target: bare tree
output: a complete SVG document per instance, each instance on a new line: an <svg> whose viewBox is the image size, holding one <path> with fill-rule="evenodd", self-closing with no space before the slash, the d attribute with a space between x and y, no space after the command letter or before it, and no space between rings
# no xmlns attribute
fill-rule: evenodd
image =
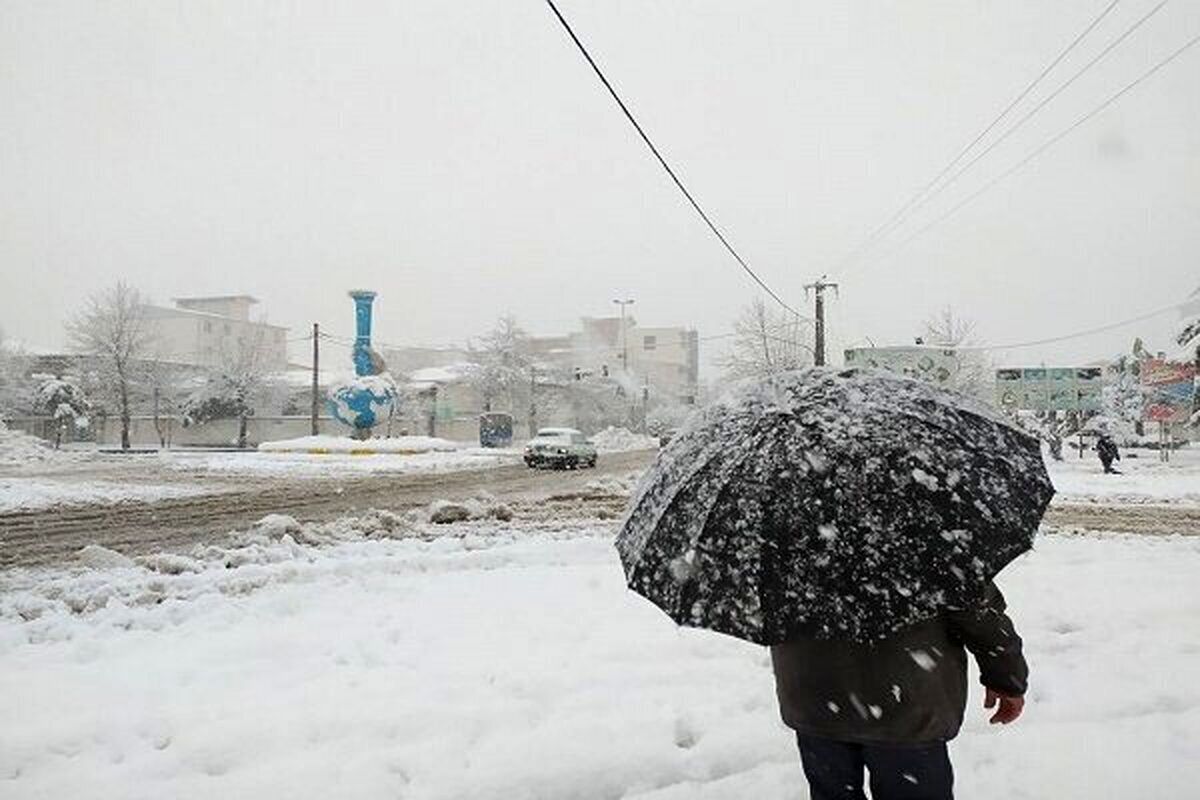
<svg viewBox="0 0 1200 800"><path fill-rule="evenodd" d="M131 413L135 392L144 377L143 373L151 342L146 323L144 298L138 290L121 281L113 286L92 295L83 308L66 326L73 348L95 359L99 387L115 405L121 421L121 448L129 450Z"/></svg>
<svg viewBox="0 0 1200 800"><path fill-rule="evenodd" d="M923 335L918 339L919 343L955 350L958 363L958 370L949 383L952 388L985 401L992 401L992 388L994 384L991 362L985 350L981 349L977 338L975 321L961 316L950 306L945 306L936 314L926 319L923 328Z"/></svg>
<svg viewBox="0 0 1200 800"><path fill-rule="evenodd" d="M205 384L185 401L183 408L185 422L200 422L223 418L236 418L238 422L237 446L244 449L248 443L248 420L266 405L277 399L282 402L281 395L268 367L270 350L264 325L254 325L221 353L219 365L210 373Z"/></svg>
<svg viewBox="0 0 1200 800"><path fill-rule="evenodd" d="M718 362L731 377L758 377L796 369L812 364L812 348L807 343L811 326L810 321L784 312L771 309L759 298L744 309L734 324L734 341L732 352Z"/></svg>
<svg viewBox="0 0 1200 800"><path fill-rule="evenodd" d="M923 340L925 344L940 346L950 348L973 345L975 341L976 322L957 315L952 306L945 306L936 314L925 320Z"/></svg>

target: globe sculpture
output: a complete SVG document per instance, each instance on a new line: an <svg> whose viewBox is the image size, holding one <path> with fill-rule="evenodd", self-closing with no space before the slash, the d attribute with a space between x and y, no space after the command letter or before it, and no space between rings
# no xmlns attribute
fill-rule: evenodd
<svg viewBox="0 0 1200 800"><path fill-rule="evenodd" d="M349 293L355 304L356 336L352 352L355 375L354 379L331 390L327 404L332 417L353 428L353 437L360 439L368 439L374 427L389 418L397 396L396 384L385 372L386 366L382 358L371 346L372 306L376 293L372 291L353 291Z"/></svg>

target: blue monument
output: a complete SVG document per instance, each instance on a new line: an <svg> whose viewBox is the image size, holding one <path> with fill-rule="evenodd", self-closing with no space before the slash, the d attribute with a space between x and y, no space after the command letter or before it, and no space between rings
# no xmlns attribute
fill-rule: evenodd
<svg viewBox="0 0 1200 800"><path fill-rule="evenodd" d="M372 428L388 419L397 396L396 386L386 371L384 360L371 346L372 308L376 293L372 291L353 291L349 293L355 304L356 334L352 355L355 372L354 380L333 389L327 402L332 417L353 428L354 438L365 439L370 438Z"/></svg>

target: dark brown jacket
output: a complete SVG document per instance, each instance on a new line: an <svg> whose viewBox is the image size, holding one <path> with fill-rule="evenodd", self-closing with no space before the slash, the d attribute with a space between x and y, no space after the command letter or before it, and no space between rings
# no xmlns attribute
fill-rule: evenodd
<svg viewBox="0 0 1200 800"><path fill-rule="evenodd" d="M1026 689L1028 669L1022 653L1022 643L1006 613L1003 595L991 584L983 601L977 608L946 613L873 645L814 639L793 640L770 648L783 722L800 733L839 740L870 743L920 743L949 740L959 732L967 698L967 649L979 664L982 685L1008 695L1023 695Z"/></svg>

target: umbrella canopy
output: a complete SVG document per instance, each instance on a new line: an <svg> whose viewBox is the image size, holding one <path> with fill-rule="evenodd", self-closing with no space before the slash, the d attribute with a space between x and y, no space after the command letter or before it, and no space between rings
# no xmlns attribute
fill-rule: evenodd
<svg viewBox="0 0 1200 800"><path fill-rule="evenodd" d="M616 541L629 586L662 608L679 624L711 629L764 645L801 635L869 642L976 599L998 571L1030 546L1053 490L1036 440L987 407L927 383L876 370L812 368L743 384L700 414L664 449L642 482Z"/></svg>

